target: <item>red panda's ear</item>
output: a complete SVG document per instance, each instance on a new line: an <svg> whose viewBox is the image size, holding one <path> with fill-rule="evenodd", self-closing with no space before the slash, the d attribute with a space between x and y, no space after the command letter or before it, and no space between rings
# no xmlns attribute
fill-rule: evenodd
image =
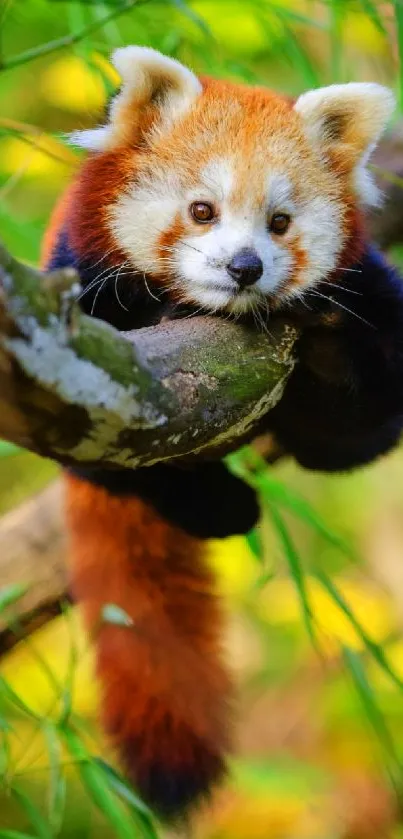
<svg viewBox="0 0 403 839"><path fill-rule="evenodd" d="M366 168L369 157L393 112L395 105L394 96L390 90L376 83L351 83L321 88L302 94L293 106L303 120L305 133L324 159L342 173L354 175L356 192L360 200L367 204L377 203L377 191Z"/></svg>
<svg viewBox="0 0 403 839"><path fill-rule="evenodd" d="M132 143L139 139L144 123L148 126L156 125L160 128L167 127L188 110L202 91L201 83L191 71L174 59L168 57L150 48L133 46L116 49L112 56L112 61L122 80L121 88L111 103L108 124L95 129L74 132L70 137L72 143L91 150L109 150L127 143Z"/></svg>

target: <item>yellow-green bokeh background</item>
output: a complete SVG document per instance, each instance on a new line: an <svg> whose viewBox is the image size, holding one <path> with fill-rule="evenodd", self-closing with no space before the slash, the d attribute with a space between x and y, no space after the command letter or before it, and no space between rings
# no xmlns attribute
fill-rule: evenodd
<svg viewBox="0 0 403 839"><path fill-rule="evenodd" d="M356 554L352 561L308 524L287 512L286 521L304 567L306 586L319 634L321 656L313 649L303 620L298 592L279 541L268 521L264 528L265 557L263 570L244 539L235 539L211 545L211 555L229 611L229 630L226 645L241 690L237 718L239 752L231 780L197 830L202 839L393 839L403 836L399 815L395 814L390 773L398 786L403 783L403 694L365 652L363 659L377 712L358 694L341 654L342 647L363 654L363 638L313 576L312 568L326 569L348 602L358 621L371 638L382 644L397 677L403 677L403 451L397 451L377 464L345 478L309 475L288 462L272 471L274 478L306 498L328 526L347 540ZM196 0L190 3L148 1L94 28L120 4L61 0L4 0L0 5L1 37L0 84L0 235L15 255L32 263L38 262L41 236L54 202L79 163L79 154L64 141L69 130L95 124L117 80L106 58L114 47L128 43L149 44L189 63L198 71L268 85L295 95L310 86L350 80L379 80L393 87L400 100L400 44L403 28L399 3L298 0ZM91 668L91 654L75 613L72 618L62 617L16 648L0 669L19 696L43 718L56 718L55 686L43 670L43 656L60 686L71 685L71 649L78 648L74 679L74 711L86 724L84 739L93 754L103 749L94 724L97 696ZM7 828L41 836L12 790L15 785L30 794L46 820L49 813L49 763L45 728L10 702L0 705L0 730L11 751L5 756L0 748L0 837ZM55 476L56 467L20 451L0 459L0 510L4 514ZM107 819L97 813L66 753L68 786L66 806L49 836L114 836ZM20 60L25 52L89 28L93 31L73 45L46 50L32 60ZM267 584L258 585L263 573Z"/></svg>

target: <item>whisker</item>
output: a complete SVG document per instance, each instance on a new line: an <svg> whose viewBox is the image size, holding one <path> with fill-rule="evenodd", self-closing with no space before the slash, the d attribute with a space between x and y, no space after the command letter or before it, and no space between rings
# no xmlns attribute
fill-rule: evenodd
<svg viewBox="0 0 403 839"><path fill-rule="evenodd" d="M201 253L203 256L203 251L202 251L194 246L183 240L179 240L180 243L199 253Z"/></svg>
<svg viewBox="0 0 403 839"><path fill-rule="evenodd" d="M146 276L143 272L143 278L146 289L151 298L152 298L158 302L160 303L161 302L160 298L153 294L150 289L147 282Z"/></svg>
<svg viewBox="0 0 403 839"><path fill-rule="evenodd" d="M119 269L116 275L115 280L114 286L115 294L117 300L122 309L128 312L129 312L129 308L123 304L120 298L118 290L118 281L121 273L121 269ZM123 263L122 266L123 268Z"/></svg>
<svg viewBox="0 0 403 839"><path fill-rule="evenodd" d="M77 303L82 299L84 298L87 293L91 291L94 287L102 281L97 279L92 281L89 285L85 287L75 299Z"/></svg>
<svg viewBox="0 0 403 839"><path fill-rule="evenodd" d="M187 315L182 318L183 319L189 319L201 313L204 313L210 311L203 305L196 309L197 310L191 312ZM186 305L186 301L182 301L185 302Z"/></svg>
<svg viewBox="0 0 403 839"><path fill-rule="evenodd" d="M113 246L100 257L96 262L88 264L88 268L89 270L93 270L98 265L106 259L112 252L116 251L116 248L117 247Z"/></svg>
<svg viewBox="0 0 403 839"><path fill-rule="evenodd" d="M108 274L108 278L112 276L113 272L119 268L119 264L115 266L108 266L99 273L81 292L76 299L77 303L83 297L99 283L106 273ZM124 262L126 263L122 263L122 267L128 263L128 261Z"/></svg>
<svg viewBox="0 0 403 839"><path fill-rule="evenodd" d="M303 304L305 308L306 308L310 311L312 311L312 307L310 307L307 303L304 298L304 292L301 292L295 295L295 296L298 301ZM291 300L288 302L291 303Z"/></svg>
<svg viewBox="0 0 403 839"><path fill-rule="evenodd" d="M316 290L310 290L308 289L306 293L323 298L323 299L327 300L333 304L336 305L342 309L355 317L360 321L364 323L371 328L375 329L374 325L370 323L370 322L363 318L355 312L342 304L338 301L321 293Z"/></svg>
<svg viewBox="0 0 403 839"><path fill-rule="evenodd" d="M269 311L268 302L264 299L257 302L257 315L261 329L265 333L273 340L273 335L270 331L268 327L267 322L264 317L264 315L260 307L264 305L267 317L268 320L269 316Z"/></svg>
<svg viewBox="0 0 403 839"><path fill-rule="evenodd" d="M107 281L108 277L103 280L103 281L97 291L93 301L90 314L93 316L95 310L97 299L102 289L105 285Z"/></svg>
<svg viewBox="0 0 403 839"><path fill-rule="evenodd" d="M345 287L342 285L337 283L324 281L325 280L321 280L320 283L328 286L337 288L356 295L363 296L362 292Z"/></svg>

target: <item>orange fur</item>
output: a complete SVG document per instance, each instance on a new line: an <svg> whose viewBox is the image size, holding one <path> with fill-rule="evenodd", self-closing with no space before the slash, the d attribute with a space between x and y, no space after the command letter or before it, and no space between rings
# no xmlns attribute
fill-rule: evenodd
<svg viewBox="0 0 403 839"><path fill-rule="evenodd" d="M95 646L97 669L102 691L101 717L128 775L147 801L165 817L175 816L209 793L210 787L225 771L223 756L229 749L228 707L232 690L229 678L220 661L219 640L223 632L219 600L213 593L213 578L203 562L203 543L165 522L151 507L135 497L121 499L72 476L66 477L68 531L70 535L70 570L71 588L81 607ZM56 206L43 243L42 265L49 259L61 226L77 200L77 186L73 185ZM109 603L120 606L133 622L129 628L102 622L102 608ZM162 784L168 785L167 794L156 792ZM83 194L83 202L88 206L91 196ZM111 186L104 182L99 187L108 190Z"/></svg>
<svg viewBox="0 0 403 839"><path fill-rule="evenodd" d="M187 780L190 793L207 791L211 781L223 772L222 754L228 749L228 704L231 692L229 680L220 663L219 640L223 627L218 600L212 591L213 581L203 562L201 543L161 519L150 506L135 498L112 497L105 491L70 476L67 480L67 512L71 546L70 555L73 594L82 605L87 626L96 644L97 671L103 690L102 715L104 724L124 761L128 774L149 801L154 774L160 772L174 788L177 776ZM102 621L102 609L107 603L121 607L132 622L130 626L116 626Z"/></svg>
<svg viewBox="0 0 403 839"><path fill-rule="evenodd" d="M71 244L80 253L96 257L100 254L108 255L106 260L112 263L121 261L125 258L113 239L107 224L108 208L118 194L122 192L134 173L134 163L133 156L127 148L119 153L115 151L88 158L84 163L72 190L72 201L74 205L74 213L71 226Z"/></svg>
<svg viewBox="0 0 403 839"><path fill-rule="evenodd" d="M188 203L205 190L211 203L231 208L230 225L243 246L237 226L250 218L259 218L257 238L264 253L270 239L278 263L285 256L290 271L281 275L281 285L265 285L264 291L274 308L281 298L324 276L331 280L343 266L360 259L362 247L362 213L356 208L354 165L362 135L351 119L344 143L333 144L323 155L308 134L305 123L291 100L266 89L206 78L185 87L191 106L174 119L169 98L178 83L178 70L171 67L164 85L163 64L154 57L151 77L129 74L111 110L116 125L89 132L88 147L98 150L84 162L74 182L55 210L43 244L43 264L49 263L59 230L67 224L69 248L85 263L118 270L128 264L132 282L152 277L153 283L166 285L171 300L196 303L194 287L215 262L227 280L228 258L223 243L184 279L180 266L187 263L178 245L202 256L203 236L208 236L209 226L195 225ZM230 681L220 662L219 640L222 628L220 605L213 591L213 580L203 561L203 543L162 519L150 505L133 496L116 496L71 475L66 479L72 589L81 605L96 648L97 670L103 690L102 718L129 775L147 801L166 817L181 813L207 791L224 770L224 757L229 748L228 709L232 691ZM295 226L276 238L270 224L270 214L287 210L287 200L295 210ZM129 625L120 627L102 619L105 605L114 604L126 613ZM336 105L329 124L336 143L344 126ZM329 209L323 228L332 230L321 239L322 216ZM144 68L151 58L146 50ZM172 204L177 191L181 201Z"/></svg>
<svg viewBox="0 0 403 839"><path fill-rule="evenodd" d="M70 242L77 253L95 261L103 254L102 268L118 266L132 257L114 235L111 222L116 202L126 191L130 192L142 178L151 181L160 173L176 171L182 183L197 189L201 182L201 174L213 159L230 161L236 175L228 200L233 211L242 213L246 196L250 196L251 206L264 208L268 196L262 169L283 173L292 185L295 200L303 202L325 197L336 206L340 221L339 237L343 246L343 254L337 261L342 266L345 253L350 253L352 241L357 243L360 218L349 210L351 163L347 152L343 167L340 162L341 152L334 152L329 167L321 164L307 137L301 120L291 100L267 89L203 77L203 93L188 112L166 132L149 132L157 120L156 106L151 104L129 119L130 110L138 107L135 101L123 107L127 126L116 148L91 155L83 164L71 192L71 205L74 209L69 218ZM188 288L170 286L170 259L178 242L190 234L202 238L209 230L208 226L195 226L190 219L179 215L155 237L153 247L153 283L170 287L173 299L193 302ZM304 287L312 263L303 237L294 235L291 224L290 230L277 244L292 255L293 271L281 290L286 293L297 287ZM133 229L137 228L135 213L142 211L133 209ZM272 302L275 307L278 302L274 293ZM359 259L361 249L354 246Z"/></svg>
<svg viewBox="0 0 403 839"><path fill-rule="evenodd" d="M65 221L69 213L70 205L70 201L73 194L74 184L71 184L60 197L55 206L41 242L40 266L45 268L51 257L53 249L57 240L57 236Z"/></svg>

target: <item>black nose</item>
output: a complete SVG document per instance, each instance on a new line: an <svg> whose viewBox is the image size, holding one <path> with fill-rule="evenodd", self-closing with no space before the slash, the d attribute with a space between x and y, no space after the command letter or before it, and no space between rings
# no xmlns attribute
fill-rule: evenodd
<svg viewBox="0 0 403 839"><path fill-rule="evenodd" d="M253 284L262 276L263 270L263 265L262 261L258 255L253 249L248 248L244 248L237 252L227 266L227 270L230 275L242 288Z"/></svg>

